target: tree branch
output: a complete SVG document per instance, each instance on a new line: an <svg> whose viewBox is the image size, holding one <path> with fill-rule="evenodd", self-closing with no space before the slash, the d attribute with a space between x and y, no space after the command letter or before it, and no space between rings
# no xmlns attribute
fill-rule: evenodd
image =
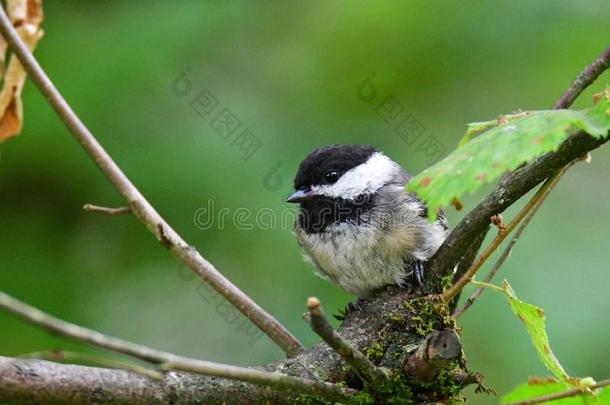
<svg viewBox="0 0 610 405"><path fill-rule="evenodd" d="M479 233L476 237L472 242L470 246L466 251L464 255L460 260L457 266L456 271L452 278L452 283L456 283L472 265L477 257L478 251L479 251L486 236L489 230L489 225L483 232ZM455 309L460 298L459 292L449 304L449 310Z"/></svg>
<svg viewBox="0 0 610 405"><path fill-rule="evenodd" d="M490 283L493 278L509 256L514 246L531 220L533 218L544 201L548 196L552 188L556 185L556 180L546 192L542 194L537 202L531 209L523 220L519 228L506 247L498 260L494 264L482 282ZM458 319L474 302L482 293L485 287L478 287L468 298L459 309L455 310L452 316L454 319ZM568 164L558 174L560 177L572 164Z"/></svg>
<svg viewBox="0 0 610 405"><path fill-rule="evenodd" d="M319 299L315 297L310 297L307 302L307 306L309 311L309 322L314 332L315 332L356 371L363 381L372 384L382 383L387 380L386 375L369 360L366 356L335 332L326 319L322 310Z"/></svg>
<svg viewBox="0 0 610 405"><path fill-rule="evenodd" d="M225 403L256 404L267 402L289 404L297 399L298 395L282 392L278 392L245 383L192 374L176 372L167 372L162 381L155 381L131 371L61 364L41 360L17 359L0 356L0 401L9 403L46 404L143 404L221 404Z"/></svg>
<svg viewBox="0 0 610 405"><path fill-rule="evenodd" d="M484 251L474 264L449 288L441 294L441 302L448 303L453 299L474 276L481 267L496 249L529 212L535 212L537 208L544 200L562 176L575 161L572 161L560 169L551 177L543 185L532 198L528 201L506 227L499 228L497 236Z"/></svg>
<svg viewBox="0 0 610 405"><path fill-rule="evenodd" d="M39 403L59 402L64 403L102 402L117 403L154 403L165 402L220 403L228 401L246 404L268 401L274 403L294 403L299 395L294 391L312 393L317 389L329 388L329 395L334 395L334 383L340 382L356 389L351 370L344 369L340 356L326 344L320 344L294 357L252 369L221 365L182 357L148 348L141 353L151 356L150 361L189 370L212 373L219 366L218 374L225 378L197 375L186 372L167 372L163 381L155 382L133 372L57 364L36 360L20 360L0 357L0 401ZM4 11L0 9L0 30L34 81L75 137L125 199L134 215L176 256L216 289L291 355L302 348L297 340L274 319L228 281L208 262L192 248L166 223L113 161L74 113L7 23ZM436 346L431 337L422 340L421 310L414 318L411 303L406 306L407 292L391 287L376 296L360 310L349 314L336 334L359 352L375 346L374 365L395 370L406 367L411 375L426 375L426 370L418 369L418 360L405 364L405 359L417 359L417 350L423 355ZM546 154L516 170L459 223L428 266L428 274L437 278L450 273L478 235L489 225L489 218L505 209L530 190L568 163L605 143L609 138L595 139L581 132L569 137L556 152ZM411 393L415 402L441 401L449 397L438 398L440 380L432 384L416 386L417 381L408 381L414 388ZM581 81L566 98L568 105L600 71L593 67L590 72L576 79ZM426 319L425 327L440 330L448 328L446 318L427 310L434 319ZM280 392L267 387L269 381L262 382L270 373L278 377L279 388L291 390ZM312 383L307 389L294 388L295 379ZM451 389L459 389L465 385L451 380ZM127 348L138 353L144 347L136 345ZM116 339L113 344L132 343ZM336 396L344 396L345 392L338 392Z"/></svg>
<svg viewBox="0 0 610 405"><path fill-rule="evenodd" d="M74 112L51 81L23 42L10 22L3 8L0 6L0 32L33 81L72 134L129 205L131 211L147 228L166 247L180 260L209 284L265 333L291 357L302 351L302 345L288 330L219 272L193 248L184 241L157 212L123 172Z"/></svg>
<svg viewBox="0 0 610 405"><path fill-rule="evenodd" d="M168 372L159 383L136 373L120 370L111 370L51 363L39 360L0 358L0 401L41 404L54 403L218 403L225 401L231 403L256 404L268 402L276 404L294 404L300 394L294 391L279 391L275 388L235 380L191 374L187 372ZM359 309L349 313L336 333L357 351L364 352L374 346L374 365L392 370L401 370L405 361L421 344L424 338L421 334L421 322L438 329L447 329L446 318L434 313L432 301L426 311L430 315L423 320L417 309L404 303L411 298L405 290L395 287L391 287L379 293ZM285 359L260 367L239 369L267 374L279 374L309 381L325 381L331 384L341 383L348 385L346 391L362 389L362 382L351 368L347 367L339 354L323 342L294 357ZM413 387L413 401L430 402L430 398L440 401L448 397L439 397L437 383L418 386L416 380L409 382ZM455 379L443 380L454 388L461 387L474 383L473 379L462 378L469 373L464 369L457 369ZM153 348L147 354L152 362L160 357ZM422 373L416 369L412 374L416 376ZM377 403L383 403L384 398L380 398Z"/></svg>
<svg viewBox="0 0 610 405"><path fill-rule="evenodd" d="M471 243L489 224L492 216L502 212L520 198L563 166L597 148L609 140L608 136L597 140L580 130L564 141L557 151L547 153L519 168L500 182L494 191L489 194L472 210L461 220L427 264L427 278L439 291L441 278L450 273L469 247ZM610 46L593 63L585 68L570 85L562 97L555 103L554 108L567 108L585 88L595 81L604 70L610 67Z"/></svg>
<svg viewBox="0 0 610 405"><path fill-rule="evenodd" d="M575 78L563 94L554 105L553 108L556 109L568 108L582 92L585 89L599 77L605 70L610 68L610 46L609 46L589 65Z"/></svg>
<svg viewBox="0 0 610 405"><path fill-rule="evenodd" d="M289 390L312 395L316 395L336 401L345 400L347 391L333 384L276 373L189 358L158 350L142 345L105 335L99 332L61 320L11 297L0 290L0 308L59 335L161 365L164 370L179 370L238 380L258 385L271 387L277 390Z"/></svg>
<svg viewBox="0 0 610 405"><path fill-rule="evenodd" d="M131 362L91 354L60 350L34 352L19 356L19 358L26 359L39 359L62 363L67 363L86 364L92 366L128 370L159 381L164 378L163 374L159 371L155 369Z"/></svg>
<svg viewBox="0 0 610 405"><path fill-rule="evenodd" d="M408 359L404 364L404 368L407 373L428 381L432 380L437 375L439 371L451 361L457 359L460 355L462 348L461 342L457 334L452 330L444 330L442 331L436 331L429 333L418 348Z"/></svg>
<svg viewBox="0 0 610 405"><path fill-rule="evenodd" d="M565 140L556 152L551 152L543 155L515 171L498 185L495 190L478 203L475 208L468 213L453 230L448 237L429 262L427 273L438 285L440 278L450 273L458 261L463 255L472 240L489 225L492 216L502 212L520 198L563 166L597 148L608 141L608 135L600 139L594 138L583 132L579 132Z"/></svg>

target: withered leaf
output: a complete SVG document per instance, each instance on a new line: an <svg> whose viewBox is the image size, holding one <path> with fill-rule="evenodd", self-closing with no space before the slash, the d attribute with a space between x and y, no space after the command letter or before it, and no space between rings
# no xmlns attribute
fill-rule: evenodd
<svg viewBox="0 0 610 405"><path fill-rule="evenodd" d="M21 131L23 120L23 109L21 95L27 74L16 57L7 55L7 44L4 38L0 36L0 75L2 79L2 87L0 91L0 142L17 135ZM21 38L32 51L44 33L40 28L43 17L41 0L8 0L6 7L9 18ZM8 58L8 65L5 64Z"/></svg>

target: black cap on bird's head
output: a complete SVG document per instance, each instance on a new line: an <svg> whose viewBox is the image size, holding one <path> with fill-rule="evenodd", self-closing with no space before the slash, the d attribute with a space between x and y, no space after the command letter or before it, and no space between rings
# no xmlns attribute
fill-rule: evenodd
<svg viewBox="0 0 610 405"><path fill-rule="evenodd" d="M286 202L295 203L300 203L314 199L321 196L347 198L354 198L359 191L370 189L378 182L368 177L390 171L393 167L389 162L393 162L373 147L365 145L332 145L315 149L300 163L294 182L295 192L287 198ZM371 162L373 157L377 157L367 170L356 171L355 169ZM348 171L352 175L343 177ZM377 171L382 173L372 173Z"/></svg>

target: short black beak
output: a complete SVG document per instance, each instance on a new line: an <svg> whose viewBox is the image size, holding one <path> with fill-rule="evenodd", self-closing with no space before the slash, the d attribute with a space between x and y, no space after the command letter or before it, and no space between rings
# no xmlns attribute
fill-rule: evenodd
<svg viewBox="0 0 610 405"><path fill-rule="evenodd" d="M318 195L315 192L311 191L305 191L301 189L296 191L292 194L286 199L286 202L291 203L301 203L309 200Z"/></svg>

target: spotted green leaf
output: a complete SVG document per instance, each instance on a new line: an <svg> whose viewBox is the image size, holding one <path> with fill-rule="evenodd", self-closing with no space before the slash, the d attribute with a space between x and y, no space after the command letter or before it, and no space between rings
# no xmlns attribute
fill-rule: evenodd
<svg viewBox="0 0 610 405"><path fill-rule="evenodd" d="M490 129L509 122L513 120L531 114L528 112L518 112L510 114L501 116L493 120L481 122L468 123L466 132L462 139L459 141L458 146L462 146L468 142L473 138Z"/></svg>
<svg viewBox="0 0 610 405"><path fill-rule="evenodd" d="M547 152L556 150L566 138L577 130L583 130L595 138L605 136L610 128L610 91L606 90L593 107L583 110L554 110L532 111L510 115L498 120L471 124L459 147L445 158L413 178L407 185L407 190L416 193L429 207L428 215L432 220L436 215L437 210L448 205L453 199L458 199L465 193L472 193L483 185L496 179L507 171L513 170L523 164Z"/></svg>
<svg viewBox="0 0 610 405"><path fill-rule="evenodd" d="M512 310L523 323L538 354L540 359L550 372L561 382L580 387L584 385L580 379L569 376L551 350L547 334L545 328L545 315L543 309L532 304L520 300L516 295L506 279L501 288L491 284L473 281L473 284L480 285L499 291L505 295Z"/></svg>

